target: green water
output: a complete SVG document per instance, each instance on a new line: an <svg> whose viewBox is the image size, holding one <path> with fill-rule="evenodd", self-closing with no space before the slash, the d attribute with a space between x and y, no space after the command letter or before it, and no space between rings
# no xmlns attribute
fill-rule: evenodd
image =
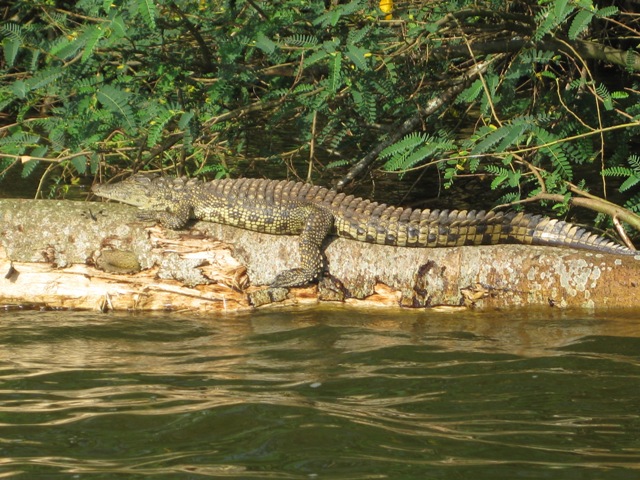
<svg viewBox="0 0 640 480"><path fill-rule="evenodd" d="M535 312L477 314L470 312L452 314L310 309L265 312L225 317L67 313L63 312L2 312L0 320L0 478L93 479L127 478L190 479L210 478L273 479L640 479L640 319L633 315L568 313L551 309Z"/></svg>

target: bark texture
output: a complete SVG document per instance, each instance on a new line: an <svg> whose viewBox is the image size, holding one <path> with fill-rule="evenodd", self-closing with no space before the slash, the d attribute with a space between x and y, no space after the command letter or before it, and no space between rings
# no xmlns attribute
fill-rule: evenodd
<svg viewBox="0 0 640 480"><path fill-rule="evenodd" d="M296 304L337 301L369 306L502 308L530 306L583 307L640 307L638 288L640 265L638 258L547 247L507 245L434 249L420 249L372 245L338 238L329 240L325 249L328 273L318 286L298 289L265 289L279 271L298 265L298 247L296 237L266 235L212 223L198 222L181 231L172 231L136 220L136 209L125 205L60 201L0 200L0 305L36 306L50 308L68 308L154 310L237 311L263 304ZM128 268L121 268L121 258Z"/></svg>

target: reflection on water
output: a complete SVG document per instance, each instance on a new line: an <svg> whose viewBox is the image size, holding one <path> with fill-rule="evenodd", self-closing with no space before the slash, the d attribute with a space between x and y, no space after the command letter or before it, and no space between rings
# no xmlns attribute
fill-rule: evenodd
<svg viewBox="0 0 640 480"><path fill-rule="evenodd" d="M207 478L391 478L494 479L499 478L640 479L640 320L634 316L585 314L551 310L502 314L361 311L341 308L260 312L250 315L217 317L165 315L96 315L62 312L0 313L0 477L32 478Z"/></svg>

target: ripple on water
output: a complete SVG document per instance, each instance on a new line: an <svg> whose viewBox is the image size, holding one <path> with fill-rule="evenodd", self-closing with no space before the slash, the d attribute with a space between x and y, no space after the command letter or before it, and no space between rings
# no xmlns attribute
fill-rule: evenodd
<svg viewBox="0 0 640 480"><path fill-rule="evenodd" d="M63 312L0 314L0 475L54 478L139 478L153 476L160 478L486 478L623 479L640 478L640 331L637 319L550 311L501 315L365 312L346 309L319 309L272 312L215 318L168 315L93 315Z"/></svg>

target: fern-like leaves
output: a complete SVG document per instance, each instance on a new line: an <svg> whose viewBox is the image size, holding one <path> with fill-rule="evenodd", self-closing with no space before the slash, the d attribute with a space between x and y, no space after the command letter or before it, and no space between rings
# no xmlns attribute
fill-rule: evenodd
<svg viewBox="0 0 640 480"><path fill-rule="evenodd" d="M154 0L137 0L138 11L147 25L151 29L155 29L155 19L157 15L157 12Z"/></svg>
<svg viewBox="0 0 640 480"><path fill-rule="evenodd" d="M636 155L631 155L627 160L629 166L615 166L604 169L601 173L605 176L612 177L627 177L620 186L619 189L622 193L628 190L640 183L640 156Z"/></svg>
<svg viewBox="0 0 640 480"><path fill-rule="evenodd" d="M587 29L594 15L594 12L587 10L580 10L576 15L571 23L568 34L571 40L575 40L581 33Z"/></svg>
<svg viewBox="0 0 640 480"><path fill-rule="evenodd" d="M107 109L117 114L125 121L128 128L133 128L135 125L135 118L131 107L129 104L130 94L118 88L111 85L103 85L97 92L97 98Z"/></svg>
<svg viewBox="0 0 640 480"><path fill-rule="evenodd" d="M454 149L454 145L448 138L441 136L433 136L418 132L414 132L407 135L401 140L385 148L380 154L380 158L387 160L383 167L386 171L405 171L413 167L440 152Z"/></svg>
<svg viewBox="0 0 640 480"><path fill-rule="evenodd" d="M3 51L6 64L10 67L13 66L19 50L22 45L22 40L18 37L9 37L11 36L5 38L2 42Z"/></svg>
<svg viewBox="0 0 640 480"><path fill-rule="evenodd" d="M540 153L548 157L555 168L556 173L560 175L561 178L571 181L573 178L573 170L561 143L559 142L559 138L541 127L535 127L533 131L535 135L537 142L540 147Z"/></svg>

